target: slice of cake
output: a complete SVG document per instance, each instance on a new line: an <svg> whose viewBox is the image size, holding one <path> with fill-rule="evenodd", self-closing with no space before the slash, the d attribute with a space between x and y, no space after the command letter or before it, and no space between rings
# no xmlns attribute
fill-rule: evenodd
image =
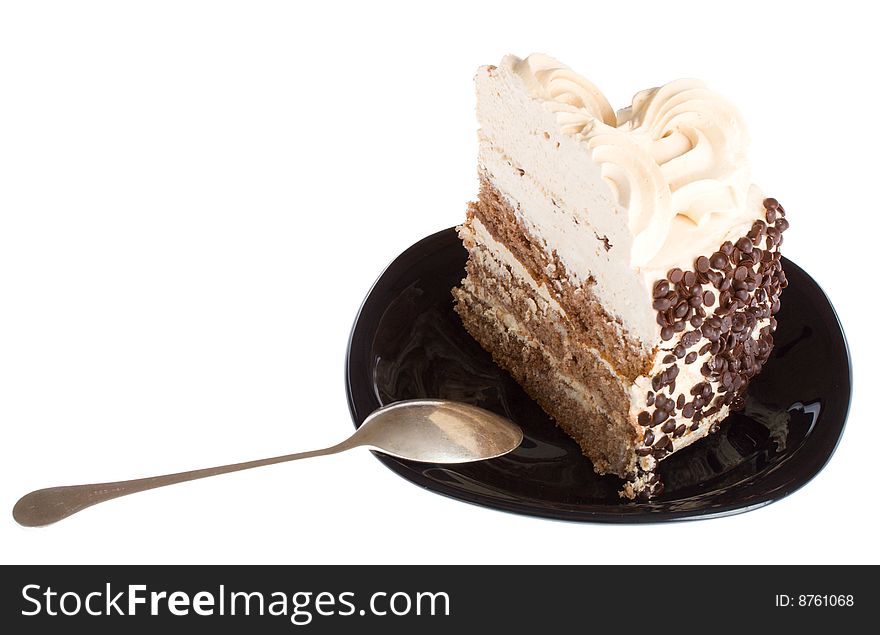
<svg viewBox="0 0 880 635"><path fill-rule="evenodd" d="M680 80L636 94L632 105L616 113L596 87L559 62L542 54L522 59L507 55L498 66L481 67L476 75L480 192L458 232L468 252L467 275L453 294L465 327L581 447L599 473L612 473L626 479L623 496L654 496L663 490L655 470L659 461L714 431L730 410L742 407L746 386L770 355L780 292L787 284L778 253L787 224L782 207L751 184L747 158L748 136L740 115L729 102L696 80Z"/></svg>

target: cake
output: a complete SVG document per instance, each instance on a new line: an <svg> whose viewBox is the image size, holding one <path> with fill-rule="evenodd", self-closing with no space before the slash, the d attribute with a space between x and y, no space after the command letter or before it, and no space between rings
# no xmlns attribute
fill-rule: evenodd
<svg viewBox="0 0 880 635"><path fill-rule="evenodd" d="M752 184L747 155L749 140L741 115L731 103L698 80L683 79L637 93L630 106L616 112L593 84L549 56L534 54L525 59L507 55L500 64L481 67L476 76L479 192L458 232L468 254L465 279L453 291L455 308L468 331L581 448L597 472L622 477L621 495L629 498L657 496L664 489L657 472L658 462L717 430L730 411L743 407L746 387L771 354L780 294L787 284L779 250L787 223L783 207Z"/></svg>

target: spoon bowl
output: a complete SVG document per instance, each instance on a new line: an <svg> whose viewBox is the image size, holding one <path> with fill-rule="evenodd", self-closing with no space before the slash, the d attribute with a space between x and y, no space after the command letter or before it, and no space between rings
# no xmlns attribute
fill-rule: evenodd
<svg viewBox="0 0 880 635"><path fill-rule="evenodd" d="M197 479L301 459L338 453L357 447L367 447L399 458L432 463L459 463L490 459L508 453L519 446L523 437L522 430L509 420L486 410L466 404L442 400L409 400L394 403L374 411L353 435L339 444L322 449L191 471L132 480L82 485L54 487L34 491L22 497L13 508L13 517L19 524L30 527L48 525L98 503L138 492Z"/></svg>
<svg viewBox="0 0 880 635"><path fill-rule="evenodd" d="M523 438L523 432L518 426L505 418L483 409L463 403L439 400L413 400L397 402L371 413L349 441L400 458L422 462L453 464L489 459L506 454L519 446Z"/></svg>

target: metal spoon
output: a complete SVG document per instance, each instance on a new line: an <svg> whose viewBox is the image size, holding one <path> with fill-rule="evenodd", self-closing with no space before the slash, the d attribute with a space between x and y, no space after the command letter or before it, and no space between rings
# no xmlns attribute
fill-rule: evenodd
<svg viewBox="0 0 880 635"><path fill-rule="evenodd" d="M398 402L379 409L369 415L352 436L337 445L323 449L228 465L153 477L106 483L55 487L33 491L19 499L13 510L14 519L21 525L31 527L51 524L95 504L130 494L178 483L300 459L332 454L363 446L397 457L421 462L442 463L461 463L493 458L506 454L519 446L523 437L522 430L507 419L478 407L456 402L439 400L412 400Z"/></svg>

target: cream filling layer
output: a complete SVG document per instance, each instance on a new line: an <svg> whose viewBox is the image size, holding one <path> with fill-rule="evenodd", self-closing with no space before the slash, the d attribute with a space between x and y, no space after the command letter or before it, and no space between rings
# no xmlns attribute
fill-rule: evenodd
<svg viewBox="0 0 880 635"><path fill-rule="evenodd" d="M597 400L589 386L563 370L555 356L538 340L532 336L527 327L520 321L518 317L497 304L492 303L492 298L480 292L467 277L463 286L468 293L481 302L488 305L484 312L484 316L497 325L498 329L515 338L525 345L533 349L544 358L551 367L556 377L561 381L566 392L573 400L583 407L598 411L612 419L613 414Z"/></svg>
<svg viewBox="0 0 880 635"><path fill-rule="evenodd" d="M563 322L567 317L565 310L551 294L544 283L537 282L530 273L516 258L506 246L494 239L487 229L478 218L473 218L471 222L472 230L472 236L476 244L481 245L491 254L493 263L483 262L489 267L500 271L500 267L506 267L514 278L524 282L546 302L549 310L559 315L561 319L551 320L554 326L564 334L567 339L567 334L564 330ZM585 352L595 357L598 361L621 386L624 391L629 391L631 384L625 377L621 376L610 362L595 347L579 347L579 351ZM468 231L467 224L462 229Z"/></svg>
<svg viewBox="0 0 880 635"><path fill-rule="evenodd" d="M480 144L479 161L488 178L518 219L526 228L530 237L548 254L555 252L566 268L569 283L576 288L582 287L592 280L591 292L616 321L614 326L622 339L624 332L641 343L641 352L646 355L652 349L657 328L653 310L640 292L632 293L641 283L623 261L615 257L613 241L591 223L591 217L588 213L568 214L561 209L562 204L529 172L523 171L508 157L488 140L483 139ZM577 253L578 265L570 271L568 264ZM604 240L610 240L611 249L606 249ZM590 273L583 278L583 272Z"/></svg>
<svg viewBox="0 0 880 635"><path fill-rule="evenodd" d="M531 275L505 246L495 240L481 222L474 217L471 236L478 247L471 252L471 258L477 258L481 265L501 277L507 274L524 283L536 293L543 306L536 305L534 309L536 315L556 315L557 319L546 320L563 336L565 342L568 337L564 323L564 310L548 292L544 284L537 283ZM528 328L519 318L498 304L495 297L480 286L480 289L468 275L463 285L469 293L490 307L494 320L531 347L539 350L566 384L567 388L572 391L571 397L581 404L587 404L611 418L612 413L592 397L592 391L588 385L560 368L560 361L537 339L530 332ZM595 358L626 393L630 385L602 356L599 351L591 347L578 347L578 352L588 354ZM470 228L466 224L461 230L466 233Z"/></svg>
<svg viewBox="0 0 880 635"><path fill-rule="evenodd" d="M499 263L508 268L514 277L525 281L549 306L552 310L565 317L565 311L543 282L537 282L528 271L506 246L495 239L484 225L478 218L474 217L469 224L462 227L462 231L470 231L474 241L487 249Z"/></svg>

